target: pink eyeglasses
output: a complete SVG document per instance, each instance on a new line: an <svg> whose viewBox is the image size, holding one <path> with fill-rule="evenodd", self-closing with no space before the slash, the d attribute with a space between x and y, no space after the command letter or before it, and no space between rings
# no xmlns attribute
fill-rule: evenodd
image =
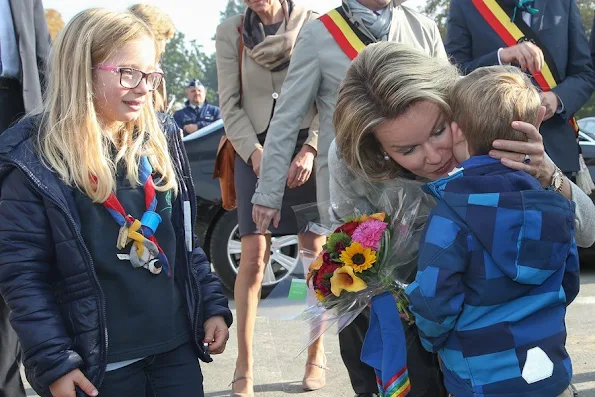
<svg viewBox="0 0 595 397"><path fill-rule="evenodd" d="M94 67L96 69L110 71L120 74L120 85L125 88L129 89L133 89L137 87L144 78L145 80L149 91L154 91L159 87L164 75L160 72L154 72L146 73L137 69L129 67L122 67L111 65L100 64Z"/></svg>

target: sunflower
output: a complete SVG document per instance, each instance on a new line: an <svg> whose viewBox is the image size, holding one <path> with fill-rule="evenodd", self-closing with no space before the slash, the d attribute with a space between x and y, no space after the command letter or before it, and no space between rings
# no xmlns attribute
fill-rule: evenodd
<svg viewBox="0 0 595 397"><path fill-rule="evenodd" d="M376 253L369 248L364 248L360 243L354 242L342 252L340 256L341 261L347 266L349 266L353 268L355 272L359 272L360 273L365 270L371 268L376 261Z"/></svg>

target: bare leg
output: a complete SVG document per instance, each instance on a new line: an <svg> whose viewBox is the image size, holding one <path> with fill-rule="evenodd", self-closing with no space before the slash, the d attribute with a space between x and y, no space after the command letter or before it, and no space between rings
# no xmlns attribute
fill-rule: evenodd
<svg viewBox="0 0 595 397"><path fill-rule="evenodd" d="M308 351L307 364L305 368L305 372L304 379L318 379L322 377L324 369L323 369L318 366L326 366L324 351L323 340L322 336L321 336L309 346ZM325 241L325 237L310 233L301 233L299 237L300 248L308 250L314 253L314 255L318 255L320 252ZM316 382L309 382L315 386ZM316 330L312 330L312 332L316 332ZM311 364L318 364L316 365L309 365Z"/></svg>
<svg viewBox="0 0 595 397"><path fill-rule="evenodd" d="M267 247L265 236L252 234L241 237L241 256L239 269L234 288L234 296L236 307L237 335L238 343L238 355L236 363L235 378L247 377L253 379L253 339L257 309L265 266L264 260ZM253 382L246 379L235 382L233 391L240 393L253 393Z"/></svg>

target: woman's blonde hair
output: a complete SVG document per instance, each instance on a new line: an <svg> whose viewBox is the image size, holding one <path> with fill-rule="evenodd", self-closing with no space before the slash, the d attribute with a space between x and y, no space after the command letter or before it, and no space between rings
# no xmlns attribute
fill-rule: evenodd
<svg viewBox="0 0 595 397"><path fill-rule="evenodd" d="M82 11L71 20L53 43L50 59L50 73L38 138L38 149L45 164L54 171L69 185L77 188L89 196L95 202L104 202L116 186L115 176L118 162L124 162L128 180L133 184L140 185L138 165L141 156L147 156L153 168L161 177L155 186L157 190L164 191L172 189L177 193L177 184L168 149L167 140L153 109L152 100L146 100L138 118L131 122L123 122L118 132L103 129L98 120L94 100L92 68L107 59L116 51L129 42L147 37L154 40L154 36L146 24L129 12L114 12L98 8Z"/></svg>
<svg viewBox="0 0 595 397"><path fill-rule="evenodd" d="M422 52L407 45L391 42L382 42L367 46L351 64L340 87L334 115L334 123L336 131L336 140L341 156L350 168L359 175L371 181L381 181L398 177L404 171L396 162L384 160L381 146L374 134L376 128L383 123L394 119L406 113L413 105L422 101L429 101L437 104L450 120L451 113L447 98L459 77L458 70L445 59L433 58Z"/></svg>

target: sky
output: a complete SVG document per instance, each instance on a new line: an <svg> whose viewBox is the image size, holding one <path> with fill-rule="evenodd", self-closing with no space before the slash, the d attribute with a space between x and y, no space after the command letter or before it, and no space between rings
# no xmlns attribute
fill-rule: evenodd
<svg viewBox="0 0 595 397"><path fill-rule="evenodd" d="M122 10L133 4L141 2L150 3L159 7L169 14L178 30L184 33L189 40L194 39L203 46L205 51L209 53L214 52L214 43L211 39L219 22L219 12L225 8L228 0L138 0L134 1L124 0L43 0L44 9L52 8L60 13L66 23L81 10L91 7L103 7L118 10ZM340 5L340 0L295 0L295 2L315 11L323 13ZM406 4L415 8L423 4L424 0L407 0Z"/></svg>

